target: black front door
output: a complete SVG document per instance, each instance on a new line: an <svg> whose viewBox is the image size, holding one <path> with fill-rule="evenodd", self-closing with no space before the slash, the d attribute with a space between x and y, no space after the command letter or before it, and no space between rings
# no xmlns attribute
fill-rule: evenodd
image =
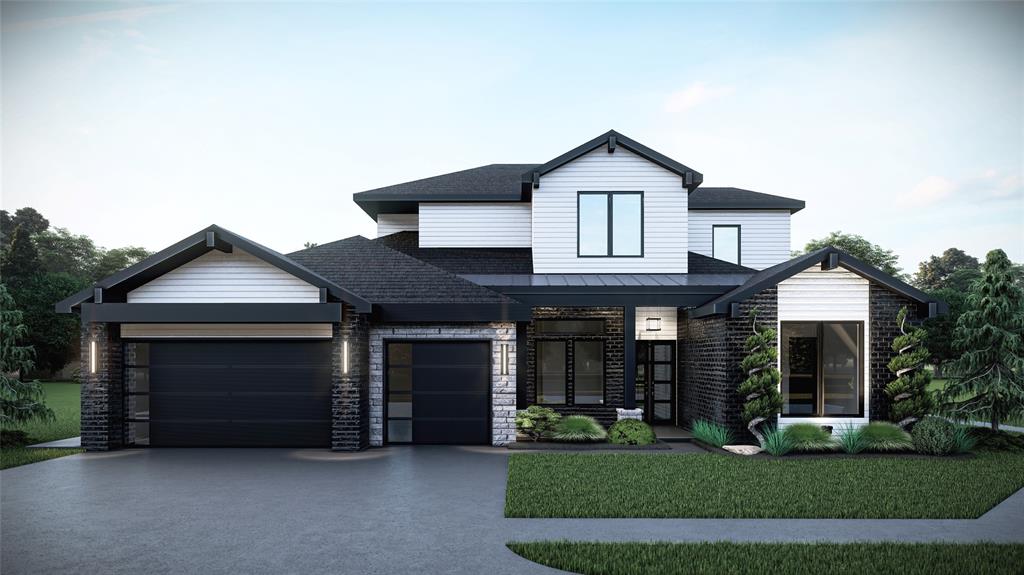
<svg viewBox="0 0 1024 575"><path fill-rule="evenodd" d="M636 385L636 405L644 410L644 420L653 424L674 422L675 409L675 341L637 341Z"/></svg>

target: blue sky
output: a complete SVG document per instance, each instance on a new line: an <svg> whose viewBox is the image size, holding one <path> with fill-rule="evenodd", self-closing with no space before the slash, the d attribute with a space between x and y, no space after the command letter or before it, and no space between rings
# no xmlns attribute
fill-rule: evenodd
<svg viewBox="0 0 1024 575"><path fill-rule="evenodd" d="M1017 261L1024 261L1024 4L523 4L15 3L2 5L3 208L33 205L58 225L89 235L106 247L134 244L157 250L213 222L284 252L357 234L374 237L374 224L350 199L353 192L489 163L543 162L612 127L704 173L706 185L727 185L804 199L809 207L793 217L793 247L837 229L858 233L897 252L908 272L929 255L956 245L977 256L1001 246Z"/></svg>

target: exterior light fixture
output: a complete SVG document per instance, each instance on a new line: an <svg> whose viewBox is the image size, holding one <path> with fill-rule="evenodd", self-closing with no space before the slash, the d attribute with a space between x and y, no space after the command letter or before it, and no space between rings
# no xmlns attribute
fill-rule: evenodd
<svg viewBox="0 0 1024 575"><path fill-rule="evenodd" d="M648 317L650 318L646 318L646 331L661 331L661 317L652 318Z"/></svg>
<svg viewBox="0 0 1024 575"><path fill-rule="evenodd" d="M509 348L508 344L501 344L500 351L500 375L509 375Z"/></svg>
<svg viewBox="0 0 1024 575"><path fill-rule="evenodd" d="M348 375L349 369L349 344L346 339L343 343L343 348L342 352L343 360L343 373Z"/></svg>
<svg viewBox="0 0 1024 575"><path fill-rule="evenodd" d="M95 374L97 371L97 342L94 340L90 340L90 358L89 362L90 368L90 373Z"/></svg>

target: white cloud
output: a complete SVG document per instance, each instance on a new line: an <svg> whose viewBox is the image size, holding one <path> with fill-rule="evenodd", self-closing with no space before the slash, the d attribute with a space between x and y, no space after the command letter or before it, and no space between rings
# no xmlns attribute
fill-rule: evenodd
<svg viewBox="0 0 1024 575"><path fill-rule="evenodd" d="M897 198L897 204L903 206L926 207L939 202L951 196L956 189L956 185L952 182L944 178L937 176L929 176L917 184L907 193L902 195Z"/></svg>
<svg viewBox="0 0 1024 575"><path fill-rule="evenodd" d="M731 95L734 90L732 86L719 86L703 81L697 81L682 89L672 93L667 98L665 104L665 110L670 113L683 113L700 105Z"/></svg>
<svg viewBox="0 0 1024 575"><path fill-rule="evenodd" d="M12 23L10 28L18 30L35 30L55 28L66 26L101 22L116 21L124 23L132 23L152 14L169 12L177 9L179 5L165 4L89 12L67 16L53 17L33 19Z"/></svg>

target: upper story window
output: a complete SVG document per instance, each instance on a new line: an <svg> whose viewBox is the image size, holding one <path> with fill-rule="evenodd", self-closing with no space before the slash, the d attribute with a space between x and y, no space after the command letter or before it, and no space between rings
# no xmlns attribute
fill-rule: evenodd
<svg viewBox="0 0 1024 575"><path fill-rule="evenodd" d="M578 192L578 256L583 257L643 257L643 192Z"/></svg>
<svg viewBox="0 0 1024 575"><path fill-rule="evenodd" d="M712 248L714 258L739 265L741 262L741 250L740 245L741 230L739 225L713 225Z"/></svg>

